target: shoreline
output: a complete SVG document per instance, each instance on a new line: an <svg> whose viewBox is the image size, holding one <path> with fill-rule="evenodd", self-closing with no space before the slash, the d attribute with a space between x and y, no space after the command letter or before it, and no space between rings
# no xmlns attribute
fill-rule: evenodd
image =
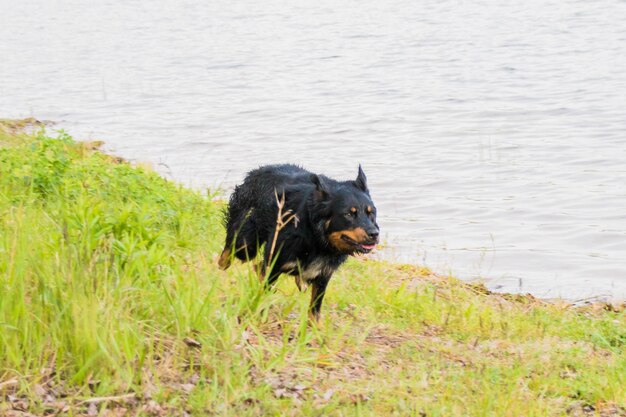
<svg viewBox="0 0 626 417"><path fill-rule="evenodd" d="M6 120L0 124L0 288L0 414L11 416L51 413L59 415L393 415L503 415L626 416L626 313L623 305L603 303L575 306L564 300L541 300L531 295L496 293L479 284L442 276L420 266L364 259L351 259L331 281L321 327L309 326L307 316L308 295L299 293L290 279L282 278L275 292L265 294L250 266L238 264L225 273L214 264L222 242L221 203L165 179L145 168L97 151L97 143L78 143L66 135L58 138L24 133L18 122L6 130Z"/></svg>
<svg viewBox="0 0 626 417"><path fill-rule="evenodd" d="M488 277L474 278L457 278L453 275L431 272L444 279L452 277L471 286L483 287L485 292L510 296L527 296L550 303L568 303L576 307L583 307L587 305L596 304L606 305L608 309L615 309L620 311L626 307L626 299L612 294L601 294L582 297L546 297L537 295L530 291L501 291L489 287L489 282L497 279ZM114 162L119 163L125 162L134 167L139 167L156 173L166 180L185 188L191 188L186 185L163 175L155 168L153 162L137 160L131 161L101 149L106 145L106 141L100 140L76 140L89 148L107 155L112 158ZM33 117L21 119L6 119L0 118L0 131L4 130L11 134L26 133L56 125L56 122L48 120L39 120ZM394 265L407 265L430 268L413 261L400 261L390 257L380 256L375 252L367 259L388 263ZM191 187L195 191L201 192L211 191L203 187L199 188ZM217 200L224 202L224 197ZM386 242L379 245L386 246Z"/></svg>

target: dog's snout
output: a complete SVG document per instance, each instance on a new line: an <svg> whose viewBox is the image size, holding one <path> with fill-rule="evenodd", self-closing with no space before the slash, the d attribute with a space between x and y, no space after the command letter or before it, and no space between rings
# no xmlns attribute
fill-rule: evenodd
<svg viewBox="0 0 626 417"><path fill-rule="evenodd" d="M377 240L379 235L379 231L377 230L372 230L368 232L368 237L373 240Z"/></svg>

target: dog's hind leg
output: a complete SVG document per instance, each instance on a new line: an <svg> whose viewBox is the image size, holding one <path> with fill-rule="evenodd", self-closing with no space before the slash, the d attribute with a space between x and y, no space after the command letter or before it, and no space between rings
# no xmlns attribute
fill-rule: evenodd
<svg viewBox="0 0 626 417"><path fill-rule="evenodd" d="M218 260L218 266L223 270L225 270L229 268L231 264L232 254L232 252L229 246L228 246L223 249L223 250Z"/></svg>
<svg viewBox="0 0 626 417"><path fill-rule="evenodd" d="M281 242L279 238L275 247L272 247L272 237L269 236L265 244L263 258L259 264L258 269L259 275L259 279L261 282L265 282L266 288L271 288L283 271L282 268L286 261L284 257L281 253L281 250L284 242Z"/></svg>
<svg viewBox="0 0 626 417"><path fill-rule="evenodd" d="M248 216L237 224L231 225L227 228L227 234L225 246L218 261L220 268L225 270L231 265L233 256L245 262L256 257L257 249L259 243L256 228L256 224L253 216Z"/></svg>
<svg viewBox="0 0 626 417"><path fill-rule="evenodd" d="M265 283L265 287L268 289L272 287L279 277L282 272L274 265L271 269L266 267L267 263L262 259L254 268L258 275L260 283Z"/></svg>
<svg viewBox="0 0 626 417"><path fill-rule="evenodd" d="M236 248L234 256L244 262L246 262L256 257L259 244L258 234L256 228L256 222L252 216L244 221L235 239L235 246Z"/></svg>

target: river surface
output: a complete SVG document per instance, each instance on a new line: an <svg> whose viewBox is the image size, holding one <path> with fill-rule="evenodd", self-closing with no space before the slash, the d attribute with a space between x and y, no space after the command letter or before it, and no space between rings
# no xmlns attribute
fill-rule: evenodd
<svg viewBox="0 0 626 417"><path fill-rule="evenodd" d="M626 299L626 1L607 0L454 1L450 0L240 1L110 1L0 0L0 117L34 117L53 120L79 139L105 139L109 150L129 159L151 162L161 173L188 186L222 188L224 196L253 168L262 164L289 161L342 180L354 178L360 162L368 176L386 246L380 255L394 260L423 263L440 272L484 280L491 289L574 299L601 296Z"/></svg>

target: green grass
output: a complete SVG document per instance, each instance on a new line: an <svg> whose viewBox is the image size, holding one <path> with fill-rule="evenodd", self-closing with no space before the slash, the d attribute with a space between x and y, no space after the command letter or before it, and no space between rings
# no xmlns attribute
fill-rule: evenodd
<svg viewBox="0 0 626 417"><path fill-rule="evenodd" d="M431 274L426 268L355 259L344 266L331 280L320 327L310 326L307 319L308 294L299 293L290 279L282 278L276 292L264 293L250 265L237 264L226 273L217 268L215 259L222 243L221 203L215 196L182 188L145 169L134 167L61 134L24 134L16 122L0 121L0 415L79 415L370 416L626 416L626 313L603 310L600 306L578 309L529 297L491 294L482 287Z"/></svg>

